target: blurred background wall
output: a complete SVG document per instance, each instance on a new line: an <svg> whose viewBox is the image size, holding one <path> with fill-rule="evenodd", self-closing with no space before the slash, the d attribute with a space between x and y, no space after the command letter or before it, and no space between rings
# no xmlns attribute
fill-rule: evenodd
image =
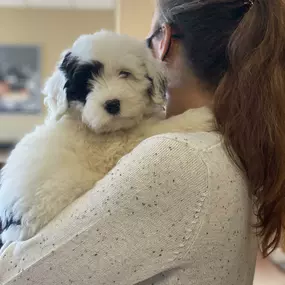
<svg viewBox="0 0 285 285"><path fill-rule="evenodd" d="M43 84L45 80L52 72L61 52L72 44L75 39L81 34L86 33L92 33L103 28L111 30L115 30L115 10L84 10L48 9L39 8L35 9L29 8L0 8L0 17L1 21L0 30L0 44L32 44L39 45L41 52L41 81ZM44 111L40 114L27 114L23 115L19 114L0 114L0 143L4 141L8 143L18 139L25 133L33 128L35 124L43 122Z"/></svg>
<svg viewBox="0 0 285 285"><path fill-rule="evenodd" d="M152 16L154 11L155 4L155 0L118 0L116 10L116 28L117 32L131 35L140 39L144 39L147 35L149 31L151 23Z"/></svg>

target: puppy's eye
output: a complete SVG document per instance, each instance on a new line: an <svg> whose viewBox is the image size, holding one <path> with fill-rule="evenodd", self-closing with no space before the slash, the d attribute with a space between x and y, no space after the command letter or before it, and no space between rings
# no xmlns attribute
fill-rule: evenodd
<svg viewBox="0 0 285 285"><path fill-rule="evenodd" d="M132 76L132 74L130 72L126 71L120 71L119 76L119 78L124 78L122 79L127 78L128 78Z"/></svg>

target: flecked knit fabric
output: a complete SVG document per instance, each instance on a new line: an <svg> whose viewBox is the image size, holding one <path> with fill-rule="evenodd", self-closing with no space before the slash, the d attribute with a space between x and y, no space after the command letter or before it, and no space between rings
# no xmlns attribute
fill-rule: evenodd
<svg viewBox="0 0 285 285"><path fill-rule="evenodd" d="M67 208L34 238L25 242L12 244L3 251L0 258L0 284L29 285L92 284L149 285L252 285L257 247L257 241L251 226L253 219L252 203L249 196L245 177L229 158L224 150L220 135L214 132L208 133L168 134L156 136L146 140L127 156L121 159L116 167L90 191Z"/></svg>

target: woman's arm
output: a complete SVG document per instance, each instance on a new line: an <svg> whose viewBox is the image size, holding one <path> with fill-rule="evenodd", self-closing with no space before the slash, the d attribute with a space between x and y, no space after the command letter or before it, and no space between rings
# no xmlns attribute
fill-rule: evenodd
<svg viewBox="0 0 285 285"><path fill-rule="evenodd" d="M0 262L0 282L2 277L2 284L19 272L18 276L9 284L17 284L22 285L29 284L97 284L135 284L170 269L178 267L185 254L190 251L203 220L201 208L208 194L207 168L195 148L191 147L188 142L168 137L158 136L147 140L140 144L133 152L121 159L117 166L89 192L67 208L39 234L31 240L21 243L11 244L2 255Z"/></svg>

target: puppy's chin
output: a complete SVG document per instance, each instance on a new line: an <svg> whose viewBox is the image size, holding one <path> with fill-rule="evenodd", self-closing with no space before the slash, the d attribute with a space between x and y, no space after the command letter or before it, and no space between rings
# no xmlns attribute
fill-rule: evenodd
<svg viewBox="0 0 285 285"><path fill-rule="evenodd" d="M122 130L126 130L134 127L142 121L146 109L140 112L124 112L120 114L116 115L112 115L107 113L102 106L98 103L94 104L95 101L89 100L85 105L81 112L82 112L81 117L82 115L82 122L86 125L93 131L98 134L104 133L108 133Z"/></svg>
<svg viewBox="0 0 285 285"><path fill-rule="evenodd" d="M101 121L99 118L88 120L83 116L82 119L83 123L87 125L91 130L98 134L109 133L119 131L127 130L132 128L139 124L139 122L143 119L141 118L122 118L119 116L113 117L109 116L109 118L101 118Z"/></svg>

